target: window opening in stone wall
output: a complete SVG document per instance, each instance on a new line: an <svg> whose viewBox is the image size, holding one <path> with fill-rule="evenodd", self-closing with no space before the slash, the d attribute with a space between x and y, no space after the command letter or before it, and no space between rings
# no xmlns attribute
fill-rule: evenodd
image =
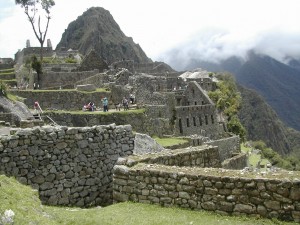
<svg viewBox="0 0 300 225"><path fill-rule="evenodd" d="M211 121L213 125L214 123L214 118L212 114L211 116Z"/></svg>
<svg viewBox="0 0 300 225"><path fill-rule="evenodd" d="M202 120L201 116L199 116L199 121L201 127L202 125Z"/></svg>
<svg viewBox="0 0 300 225"><path fill-rule="evenodd" d="M183 120L179 119L179 130L182 135L183 132L182 125L182 121Z"/></svg>
<svg viewBox="0 0 300 225"><path fill-rule="evenodd" d="M197 118L193 117L193 123L195 127L196 125L196 119Z"/></svg>
<svg viewBox="0 0 300 225"><path fill-rule="evenodd" d="M208 124L208 117L209 116L205 115L205 122L207 126Z"/></svg>
<svg viewBox="0 0 300 225"><path fill-rule="evenodd" d="M197 102L195 102L195 105L197 105Z"/></svg>
<svg viewBox="0 0 300 225"><path fill-rule="evenodd" d="M193 99L195 96L195 91L196 90L192 89L192 93Z"/></svg>
<svg viewBox="0 0 300 225"><path fill-rule="evenodd" d="M202 105L204 105L204 101L202 101Z"/></svg>
<svg viewBox="0 0 300 225"><path fill-rule="evenodd" d="M189 118L186 118L187 127L190 127L189 120Z"/></svg>

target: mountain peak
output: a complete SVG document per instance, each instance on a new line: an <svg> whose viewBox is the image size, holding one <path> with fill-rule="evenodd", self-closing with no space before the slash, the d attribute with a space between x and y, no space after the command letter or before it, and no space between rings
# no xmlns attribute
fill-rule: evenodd
<svg viewBox="0 0 300 225"><path fill-rule="evenodd" d="M62 47L76 49L85 56L92 49L110 64L115 61L126 59L134 60L136 62L151 62L139 45L134 43L132 38L125 35L120 28L109 11L101 7L91 7L74 21L70 23L68 27L63 34L61 40L58 44L56 49L60 49Z"/></svg>

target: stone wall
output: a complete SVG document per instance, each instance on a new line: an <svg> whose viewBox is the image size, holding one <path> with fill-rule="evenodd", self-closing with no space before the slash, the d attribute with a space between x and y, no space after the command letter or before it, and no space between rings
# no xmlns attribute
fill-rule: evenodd
<svg viewBox="0 0 300 225"><path fill-rule="evenodd" d="M0 113L0 121L4 121L10 123L8 124L13 125L20 126L20 118L15 115L11 113Z"/></svg>
<svg viewBox="0 0 300 225"><path fill-rule="evenodd" d="M93 101L97 107L102 107L101 99L105 96L109 98L109 103L112 104L110 100L112 96L109 92L80 92L75 90L71 91L61 90L46 91L38 90L32 91L28 90L24 91L11 91L16 95L25 98L24 102L28 108L32 109L35 101L38 101L42 109L72 110L82 110L83 105Z"/></svg>
<svg viewBox="0 0 300 225"><path fill-rule="evenodd" d="M66 86L70 86L70 84L74 84L79 80L85 79L89 77L99 73L99 70L92 70L94 71L74 72L55 72L49 71L44 73L40 75L40 88L42 89L57 88Z"/></svg>
<svg viewBox="0 0 300 225"><path fill-rule="evenodd" d="M127 165L128 166L132 166L139 163L145 163L153 165L154 164L158 165L177 166L181 167L185 166L194 167L199 167L203 168L208 167L212 167L217 168L221 167L221 163L219 159L219 155L218 148L215 146L202 145L202 146L185 148L183 149L169 150L164 150L156 153L150 152L150 154L144 154L136 156L130 156L125 159L120 160L119 164Z"/></svg>
<svg viewBox="0 0 300 225"><path fill-rule="evenodd" d="M248 158L247 154L243 153L240 153L235 156L231 158L227 159L222 162L222 168L229 169L244 169L247 165L248 167Z"/></svg>
<svg viewBox="0 0 300 225"><path fill-rule="evenodd" d="M86 112L81 114L63 113L48 112L45 114L49 116L58 124L64 126L69 126L82 127L100 125L107 125L113 123L117 125L123 125L130 124L135 132L146 133L147 129L149 129L145 124L146 119L143 112L138 113L126 111L130 113L122 114L118 113L100 114Z"/></svg>
<svg viewBox="0 0 300 225"><path fill-rule="evenodd" d="M155 61L157 62L143 63L135 63L134 66L135 73L139 73L156 74L167 74L175 71L170 67L170 66L163 62L159 62Z"/></svg>
<svg viewBox="0 0 300 225"><path fill-rule="evenodd" d="M56 72L72 72L77 71L78 65L79 64L71 63L62 63L60 64L43 64L43 71L45 72L49 71Z"/></svg>
<svg viewBox="0 0 300 225"><path fill-rule="evenodd" d="M201 134L212 139L218 138L220 131L219 125L216 116L216 111L214 105L198 105L194 106L186 106L176 107L176 135L184 135Z"/></svg>
<svg viewBox="0 0 300 225"><path fill-rule="evenodd" d="M213 145L214 146L218 146L220 159L222 162L226 159L233 157L236 153L240 153L241 152L240 145L240 140L239 136L234 136L230 137L216 140L213 140L205 142L205 144ZM246 166L245 164L244 167Z"/></svg>
<svg viewBox="0 0 300 225"><path fill-rule="evenodd" d="M255 174L245 174L240 171L235 171L213 168L195 168L170 166L147 164L140 163L132 167L117 164L114 168L113 183L113 194L114 202L132 201L151 204L151 203L169 207L174 206L199 210L204 210L213 211L225 215L246 215L258 217L277 218L281 220L300 222L300 181L299 183L300 172L294 172L291 174L285 171L281 174L266 176Z"/></svg>
<svg viewBox="0 0 300 225"><path fill-rule="evenodd" d="M102 88L111 81L108 74L104 73L99 73L95 75L94 75L76 82L75 84L78 85L91 84L95 85L96 88Z"/></svg>
<svg viewBox="0 0 300 225"><path fill-rule="evenodd" d="M21 183L30 185L39 191L40 198L43 203L51 205L68 205L86 207L96 205L107 205L112 203L112 169L119 157L125 157L132 154L134 147L134 135L133 137L131 126L116 126L113 124L106 126L99 126L79 128L71 127L52 127L48 126L23 129L15 129L13 135L9 136L0 136L0 157L1 161L0 168L0 172L10 176L15 176Z"/></svg>

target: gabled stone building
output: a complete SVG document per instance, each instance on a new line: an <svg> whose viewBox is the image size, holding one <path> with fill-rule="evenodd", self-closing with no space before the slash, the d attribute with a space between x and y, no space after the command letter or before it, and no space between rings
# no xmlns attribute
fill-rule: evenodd
<svg viewBox="0 0 300 225"><path fill-rule="evenodd" d="M217 114L215 105L206 93L196 81L191 81L193 82L189 82L185 90L180 90L175 92L176 104L175 110L176 114L175 131L175 135L186 136L196 134L200 134L207 137L214 139L219 138L220 128L219 124L217 120Z"/></svg>

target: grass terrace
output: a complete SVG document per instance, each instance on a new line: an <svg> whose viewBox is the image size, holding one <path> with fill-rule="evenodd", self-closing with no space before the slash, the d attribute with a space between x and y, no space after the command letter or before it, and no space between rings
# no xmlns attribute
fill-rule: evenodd
<svg viewBox="0 0 300 225"><path fill-rule="evenodd" d="M189 143L189 140L188 140L184 138L175 138L177 137L165 138L153 137L157 142L158 143L162 146L166 148L171 148L169 147L181 145Z"/></svg>

